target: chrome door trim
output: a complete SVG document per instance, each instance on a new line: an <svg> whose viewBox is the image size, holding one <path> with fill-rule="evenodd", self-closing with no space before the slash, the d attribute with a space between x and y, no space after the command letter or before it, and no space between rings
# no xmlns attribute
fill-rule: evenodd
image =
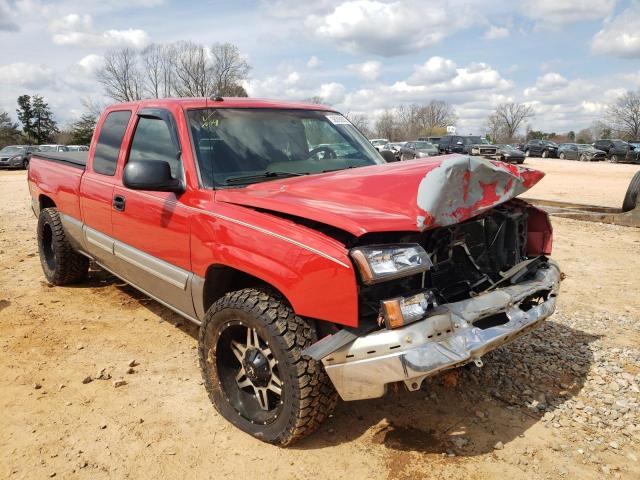
<svg viewBox="0 0 640 480"><path fill-rule="evenodd" d="M192 274L180 268L119 241L115 239L114 244L114 255L122 259L144 271L170 284L183 290L186 290L189 278Z"/></svg>

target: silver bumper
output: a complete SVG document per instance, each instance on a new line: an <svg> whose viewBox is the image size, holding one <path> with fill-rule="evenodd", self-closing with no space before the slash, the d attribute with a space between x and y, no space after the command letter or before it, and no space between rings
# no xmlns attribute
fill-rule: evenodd
<svg viewBox="0 0 640 480"><path fill-rule="evenodd" d="M321 359L328 374L341 397L345 400L353 400L382 397L388 383L403 381L409 390L417 390L425 378L447 369L463 365L472 361L479 363L482 355L528 332L553 313L560 281L560 269L555 262L550 261L548 268L539 269L534 279L482 294L470 299L442 306L426 319L396 330L380 330L357 339ZM506 313L507 323L483 329L473 326L474 322L501 313ZM525 311L520 308L521 301L539 292L549 292L547 300Z"/></svg>

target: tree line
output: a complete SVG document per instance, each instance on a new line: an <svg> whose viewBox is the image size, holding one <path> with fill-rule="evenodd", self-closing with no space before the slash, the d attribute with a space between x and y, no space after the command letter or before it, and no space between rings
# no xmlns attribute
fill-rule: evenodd
<svg viewBox="0 0 640 480"><path fill-rule="evenodd" d="M109 51L105 56L103 65L96 73L98 82L102 85L106 96L118 102L126 102L149 98L186 97L209 97L213 95L241 97L246 97L247 93L242 84L248 77L251 67L236 45L228 43L218 43L208 46L186 41L181 41L168 44L152 44L142 50L123 48Z"/></svg>

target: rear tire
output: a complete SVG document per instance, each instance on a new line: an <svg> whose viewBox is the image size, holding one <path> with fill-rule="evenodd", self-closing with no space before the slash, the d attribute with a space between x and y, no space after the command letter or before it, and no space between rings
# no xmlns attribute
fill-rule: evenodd
<svg viewBox="0 0 640 480"><path fill-rule="evenodd" d="M40 260L44 274L48 282L54 285L64 285L78 282L86 277L89 265L89 259L75 251L67 239L59 214L55 207L42 209L38 218L37 235Z"/></svg>
<svg viewBox="0 0 640 480"><path fill-rule="evenodd" d="M549 157L549 152L547 150L543 150L541 155L543 159L544 157L545 159Z"/></svg>
<svg viewBox="0 0 640 480"><path fill-rule="evenodd" d="M312 433L332 412L337 401L337 394L321 363L301 354L302 350L317 340L315 329L304 320L296 315L281 297L256 289L244 289L226 294L209 308L200 329L199 342L199 359L206 390L217 411L226 419L241 430L263 441L282 446L287 446Z"/></svg>
<svg viewBox="0 0 640 480"><path fill-rule="evenodd" d="M636 172L631 181L624 198L622 207L622 211L625 212L635 209L640 195L640 171Z"/></svg>
<svg viewBox="0 0 640 480"><path fill-rule="evenodd" d="M28 170L29 162L28 158L27 160L26 158L24 161L23 159L22 168L24 170Z"/></svg>
<svg viewBox="0 0 640 480"><path fill-rule="evenodd" d="M565 154L564 153L563 151L562 153L560 153L559 157L561 160L565 160L566 158Z"/></svg>
<svg viewBox="0 0 640 480"><path fill-rule="evenodd" d="M585 156L584 154L580 156L580 161L584 162L588 162L589 161L586 155Z"/></svg>

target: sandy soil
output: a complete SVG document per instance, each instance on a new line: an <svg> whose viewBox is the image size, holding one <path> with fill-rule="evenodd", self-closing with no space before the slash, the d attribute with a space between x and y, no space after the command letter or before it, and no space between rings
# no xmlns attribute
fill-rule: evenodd
<svg viewBox="0 0 640 480"><path fill-rule="evenodd" d="M523 197L620 208L630 181L634 174L640 170L640 165L632 164L613 164L606 162L579 162L566 160L534 158L527 158L524 165L541 170L546 173L544 180L523 195Z"/></svg>
<svg viewBox="0 0 640 480"><path fill-rule="evenodd" d="M455 387L445 387L436 378L427 391L391 393L383 399L339 404L334 416L313 436L286 450L261 443L230 426L213 410L202 385L196 357L196 327L102 271L92 271L89 281L73 287L49 287L42 276L34 237L36 220L30 210L24 172L0 172L0 449L0 477L5 478L266 478L396 479L405 478L466 478L598 479L607 474L614 478L640 478L640 447L630 439L617 450L607 449L582 455L584 433L573 428L551 428L525 408L511 405L490 394L500 386L463 380ZM590 330L589 319L625 318L638 323L640 314L640 230L555 219L555 256L566 273L558 314L578 324L570 331ZM638 334L613 321L599 337L603 350L639 344ZM462 451L452 450L450 438L463 432L474 447ZM102 370L113 378L83 383L85 376L97 377ZM629 175L625 166L602 165L622 176ZM549 326L566 333L569 328L551 319ZM586 376L589 364L566 375ZM561 394L576 397L585 393L578 388ZM561 181L535 191L560 189ZM115 389L113 380L126 379L127 384ZM135 360L134 373L126 373L131 360ZM583 385L586 378L574 378L576 385ZM503 449L493 450L497 441L505 444ZM556 387L537 384L540 389Z"/></svg>

